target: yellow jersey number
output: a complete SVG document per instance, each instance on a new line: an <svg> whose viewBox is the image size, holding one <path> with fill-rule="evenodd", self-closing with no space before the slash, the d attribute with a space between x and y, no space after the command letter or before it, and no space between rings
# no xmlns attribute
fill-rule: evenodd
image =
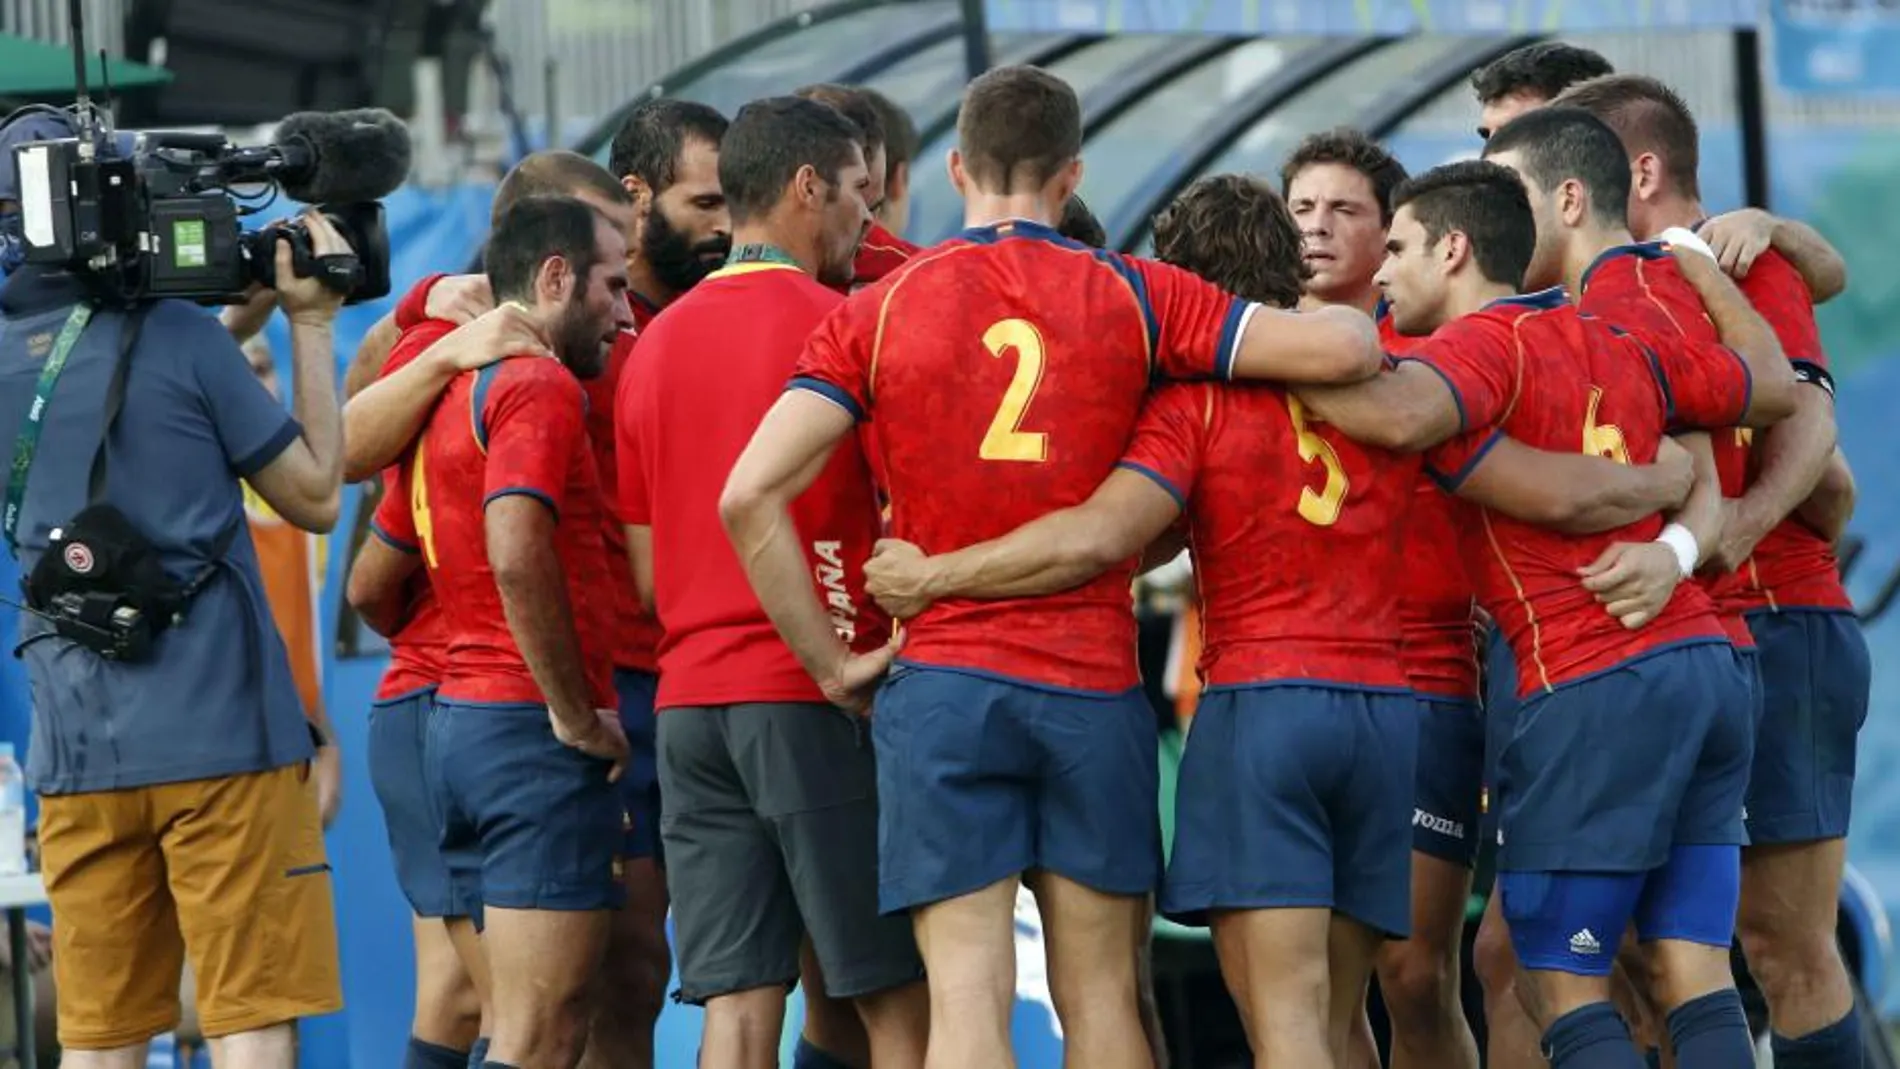
<svg viewBox="0 0 1900 1069"><path fill-rule="evenodd" d="M985 330L981 341L991 356L999 359L1012 350L1016 355L1015 371L979 448L979 458L991 461L1042 462L1047 459L1047 433L1021 430L1022 420L1040 384L1045 354L1043 340L1034 326L1026 320L1012 318L998 321Z"/></svg>
<svg viewBox="0 0 1900 1069"><path fill-rule="evenodd" d="M1624 436L1619 427L1613 424L1599 424L1596 417L1605 391L1592 385L1582 434L1582 452L1587 455L1599 456L1622 464L1629 464L1630 460Z"/></svg>
<svg viewBox="0 0 1900 1069"><path fill-rule="evenodd" d="M412 515L412 521L428 567L436 567L437 559L433 538L432 521L425 477L425 449L419 439L415 448L410 480L409 502Z"/></svg>
<svg viewBox="0 0 1900 1069"><path fill-rule="evenodd" d="M1309 486L1302 485L1296 509L1298 515L1313 525L1325 527L1334 525L1339 518L1350 484L1340 459L1332 445L1309 428L1306 410L1298 398L1289 393L1287 399L1289 415L1296 437L1299 456L1306 464L1319 463L1326 474L1323 488L1317 493Z"/></svg>

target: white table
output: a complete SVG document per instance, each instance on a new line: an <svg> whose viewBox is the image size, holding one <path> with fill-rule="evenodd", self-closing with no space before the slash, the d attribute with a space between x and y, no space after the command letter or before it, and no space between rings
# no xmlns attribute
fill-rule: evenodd
<svg viewBox="0 0 1900 1069"><path fill-rule="evenodd" d="M27 947L25 911L31 907L46 904L48 900L41 875L37 872L21 875L0 877L0 909L5 911L11 957L13 986L12 997L16 1017L17 1057L20 1069L37 1069L37 1053L32 1002L32 978Z"/></svg>

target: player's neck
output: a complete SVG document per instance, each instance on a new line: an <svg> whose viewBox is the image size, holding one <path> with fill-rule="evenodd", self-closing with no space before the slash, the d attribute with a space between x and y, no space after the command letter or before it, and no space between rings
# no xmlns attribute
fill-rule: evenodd
<svg viewBox="0 0 1900 1069"><path fill-rule="evenodd" d="M1354 308L1370 316L1375 313L1383 292L1375 285L1368 283L1363 290L1327 294L1321 295L1309 291L1303 294L1297 306L1300 311L1312 311L1327 307L1341 306Z"/></svg>
<svg viewBox="0 0 1900 1069"><path fill-rule="evenodd" d="M643 255L629 259L629 289L642 302L655 308L663 308L681 296L660 282L651 265Z"/></svg>
<svg viewBox="0 0 1900 1069"><path fill-rule="evenodd" d="M1581 228L1573 237L1566 250L1564 269L1565 287L1574 297L1581 294L1584 278L1600 257L1608 250L1633 244L1636 240L1627 226L1598 225Z"/></svg>
<svg viewBox="0 0 1900 1069"><path fill-rule="evenodd" d="M1638 223L1637 237L1643 240L1654 240L1665 230L1675 227L1694 229L1695 225L1707 219L1708 215L1698 198L1664 193L1648 202L1640 213L1632 212L1632 221Z"/></svg>
<svg viewBox="0 0 1900 1069"><path fill-rule="evenodd" d="M988 227L1012 220L1024 220L1054 227L1056 223L1039 193L1013 194L990 194L971 190L966 193L964 222L966 228Z"/></svg>
<svg viewBox="0 0 1900 1069"><path fill-rule="evenodd" d="M815 277L821 262L821 255L815 237L793 233L790 228L778 226L769 219L761 223L750 223L733 228L730 244L735 251L745 247L768 247L780 251L807 274Z"/></svg>
<svg viewBox="0 0 1900 1069"><path fill-rule="evenodd" d="M1495 301L1519 295L1517 289L1512 286L1491 281L1474 270L1467 273L1468 277L1454 277L1448 287L1444 309L1446 322L1477 312Z"/></svg>

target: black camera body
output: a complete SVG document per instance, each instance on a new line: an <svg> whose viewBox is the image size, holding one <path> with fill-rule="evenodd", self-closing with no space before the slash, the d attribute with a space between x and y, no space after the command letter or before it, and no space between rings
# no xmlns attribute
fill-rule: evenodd
<svg viewBox="0 0 1900 1069"><path fill-rule="evenodd" d="M64 592L54 596L44 613L59 635L108 659L129 663L138 663L149 659L157 637L145 614L122 595L99 591Z"/></svg>
<svg viewBox="0 0 1900 1069"><path fill-rule="evenodd" d="M173 298L209 303L239 303L253 283L275 288L275 243L280 236L290 240L298 275L319 275L309 232L301 220L246 232L233 186L283 184L298 193L298 178L324 177L322 162L306 138L283 146L239 149L221 136L189 133L145 133L131 139L130 152L118 155L81 137L30 143L16 147L26 262L66 267L94 282L102 297L125 302ZM346 280L319 274L351 303L381 298L390 291L388 236L381 204L370 199L317 206L350 245L357 264ZM350 122L347 116L308 116L305 124Z"/></svg>

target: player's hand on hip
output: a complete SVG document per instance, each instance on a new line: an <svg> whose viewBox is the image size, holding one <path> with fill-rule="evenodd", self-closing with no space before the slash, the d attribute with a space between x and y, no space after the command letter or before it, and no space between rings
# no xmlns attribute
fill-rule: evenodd
<svg viewBox="0 0 1900 1069"><path fill-rule="evenodd" d="M1734 278L1745 278L1757 258L1771 246L1775 220L1769 213L1755 208L1744 208L1714 217L1704 222L1696 233L1708 244L1723 272Z"/></svg>
<svg viewBox="0 0 1900 1069"><path fill-rule="evenodd" d="M821 684L826 699L832 704L849 712L861 714L867 713L876 690L886 675L896 655L897 647L893 644L888 644L870 653L848 655L842 660L832 677Z"/></svg>
<svg viewBox="0 0 1900 1069"><path fill-rule="evenodd" d="M444 361L454 370L465 371L483 367L510 356L554 356L553 351L537 322L519 305L507 303L490 310L452 332L430 350L436 359Z"/></svg>
<svg viewBox="0 0 1900 1069"><path fill-rule="evenodd" d="M884 610L897 620L906 620L914 617L929 607L933 600L927 592L928 558L917 545L896 539L880 539L875 543L874 552L865 565L866 590Z"/></svg>
<svg viewBox="0 0 1900 1069"><path fill-rule="evenodd" d="M618 712L612 709L594 709L592 722L580 731L570 731L559 717L550 712L550 723L557 740L587 755L612 762L608 782L617 782L625 770L629 752L629 745L620 722Z"/></svg>
<svg viewBox="0 0 1900 1069"><path fill-rule="evenodd" d="M1656 542L1634 543L1619 542L1612 545L1594 562L1580 569L1584 588L1592 593L1608 612L1628 629L1635 630L1653 620L1668 602L1681 578L1679 562L1668 545Z"/></svg>
<svg viewBox="0 0 1900 1069"><path fill-rule="evenodd" d="M437 281L429 291L424 312L429 318L462 325L473 321L496 307L490 283L485 274L447 276Z"/></svg>

